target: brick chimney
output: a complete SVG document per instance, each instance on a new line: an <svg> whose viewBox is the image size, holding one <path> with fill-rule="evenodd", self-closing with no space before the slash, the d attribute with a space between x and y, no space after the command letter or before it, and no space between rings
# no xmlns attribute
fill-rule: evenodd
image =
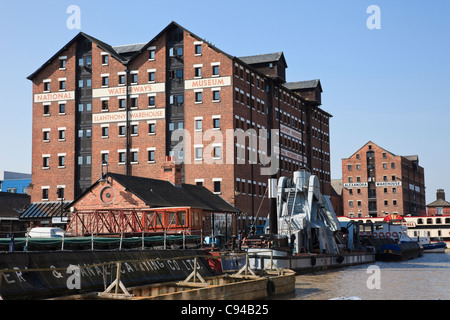
<svg viewBox="0 0 450 320"><path fill-rule="evenodd" d="M445 201L445 194L444 189L438 189L436 194L436 198L439 199L441 199Z"/></svg>
<svg viewBox="0 0 450 320"><path fill-rule="evenodd" d="M182 183L182 164L177 164L174 162L172 157L168 156L166 158L166 162L161 167L161 178L162 180L166 180L174 184L175 185L180 186Z"/></svg>

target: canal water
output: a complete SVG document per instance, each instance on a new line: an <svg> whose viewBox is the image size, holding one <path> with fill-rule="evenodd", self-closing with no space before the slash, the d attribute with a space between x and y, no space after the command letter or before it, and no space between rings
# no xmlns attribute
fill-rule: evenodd
<svg viewBox="0 0 450 320"><path fill-rule="evenodd" d="M376 262L372 264L350 267L328 272L318 272L313 274L299 275L296 278L295 294L281 298L292 300L327 300L336 298L370 300L450 300L450 251L445 253L426 253L423 257L401 262Z"/></svg>

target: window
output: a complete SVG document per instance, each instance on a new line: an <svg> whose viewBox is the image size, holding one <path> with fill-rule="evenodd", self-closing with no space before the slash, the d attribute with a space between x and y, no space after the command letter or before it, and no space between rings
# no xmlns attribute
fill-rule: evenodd
<svg viewBox="0 0 450 320"><path fill-rule="evenodd" d="M106 54L102 54L102 63L103 65L107 65L109 61L109 56Z"/></svg>
<svg viewBox="0 0 450 320"><path fill-rule="evenodd" d="M90 129L86 129L86 138L91 138L92 136L92 130Z"/></svg>
<svg viewBox="0 0 450 320"><path fill-rule="evenodd" d="M202 156L203 148L202 146L193 147L195 148L195 160L202 160Z"/></svg>
<svg viewBox="0 0 450 320"><path fill-rule="evenodd" d="M83 129L79 129L78 132L78 138L82 138L84 135L84 130Z"/></svg>
<svg viewBox="0 0 450 320"><path fill-rule="evenodd" d="M133 73L132 75L131 73L131 82L135 84L138 82L138 75L137 73Z"/></svg>
<svg viewBox="0 0 450 320"><path fill-rule="evenodd" d="M64 80L60 80L59 83L59 90L62 91L66 89L66 81Z"/></svg>
<svg viewBox="0 0 450 320"><path fill-rule="evenodd" d="M215 129L219 129L220 127L220 118L213 118L213 128Z"/></svg>
<svg viewBox="0 0 450 320"><path fill-rule="evenodd" d="M65 141L65 129L61 129L57 132L59 133L58 136L59 141Z"/></svg>
<svg viewBox="0 0 450 320"><path fill-rule="evenodd" d="M86 79L86 87L92 87L92 80L90 79Z"/></svg>
<svg viewBox="0 0 450 320"><path fill-rule="evenodd" d="M149 150L148 151L148 162L155 162L155 150L151 149Z"/></svg>
<svg viewBox="0 0 450 320"><path fill-rule="evenodd" d="M149 49L149 60L154 60L155 58L155 54L156 50L155 49L151 49L150 51Z"/></svg>
<svg viewBox="0 0 450 320"><path fill-rule="evenodd" d="M219 101L220 99L220 91L216 90L214 91L213 92L213 101Z"/></svg>
<svg viewBox="0 0 450 320"><path fill-rule="evenodd" d="M64 199L64 192L65 188L61 186L58 186L57 189L57 196L58 200L60 200Z"/></svg>
<svg viewBox="0 0 450 320"><path fill-rule="evenodd" d="M119 163L125 163L125 152L119 152Z"/></svg>
<svg viewBox="0 0 450 320"><path fill-rule="evenodd" d="M64 58L60 58L59 63L59 68L61 69L65 69L66 67L66 59Z"/></svg>
<svg viewBox="0 0 450 320"><path fill-rule="evenodd" d="M195 102L197 103L201 103L202 101L202 92L195 92Z"/></svg>
<svg viewBox="0 0 450 320"><path fill-rule="evenodd" d="M387 163L383 163L383 165L382 163L383 169L387 169Z"/></svg>
<svg viewBox="0 0 450 320"><path fill-rule="evenodd" d="M176 78L179 79L183 79L183 71L182 69L178 69L177 71L176 69Z"/></svg>
<svg viewBox="0 0 450 320"><path fill-rule="evenodd" d="M155 72L149 72L148 75L149 80L147 81L151 82L155 82Z"/></svg>
<svg viewBox="0 0 450 320"><path fill-rule="evenodd" d="M138 98L134 97L132 97L131 100L131 108L138 108Z"/></svg>
<svg viewBox="0 0 450 320"><path fill-rule="evenodd" d="M202 49L201 44L196 44L195 47L195 55L201 55L202 53Z"/></svg>
<svg viewBox="0 0 450 320"><path fill-rule="evenodd" d="M392 188L392 193L396 193L396 188Z"/></svg>
<svg viewBox="0 0 450 320"><path fill-rule="evenodd" d="M50 91L50 82L48 81L49 82L44 82L44 93L46 91Z"/></svg>
<svg viewBox="0 0 450 320"><path fill-rule="evenodd" d="M79 88L83 88L84 84L84 80L80 79L78 82L78 86Z"/></svg>
<svg viewBox="0 0 450 320"><path fill-rule="evenodd" d="M202 131L202 119L196 119L195 122L195 130L198 131Z"/></svg>
<svg viewBox="0 0 450 320"><path fill-rule="evenodd" d="M150 107L154 107L155 105L156 97L154 96L149 96L148 99L148 106Z"/></svg>
<svg viewBox="0 0 450 320"><path fill-rule="evenodd" d="M349 206L352 207L353 207L353 202L351 199L349 202Z"/></svg>
<svg viewBox="0 0 450 320"><path fill-rule="evenodd" d="M126 129L125 125L120 125L119 128L119 136L125 136L125 130L126 132L125 128Z"/></svg>
<svg viewBox="0 0 450 320"><path fill-rule="evenodd" d="M214 181L214 193L220 193L221 191L221 181Z"/></svg>
<svg viewBox="0 0 450 320"><path fill-rule="evenodd" d="M221 158L221 147L219 146L214 146L213 153L214 151L213 156L215 158Z"/></svg>
<svg viewBox="0 0 450 320"><path fill-rule="evenodd" d="M49 189L47 188L42 188L42 200L48 200L49 193Z"/></svg>
<svg viewBox="0 0 450 320"><path fill-rule="evenodd" d="M83 165L83 156L78 156L78 160L77 161L78 165Z"/></svg>
<svg viewBox="0 0 450 320"><path fill-rule="evenodd" d="M107 138L109 133L109 127L105 127L107 126L103 127L102 128L102 138Z"/></svg>
<svg viewBox="0 0 450 320"><path fill-rule="evenodd" d="M148 126L148 134L155 134L155 132L156 124L154 123L149 123Z"/></svg>
<svg viewBox="0 0 450 320"><path fill-rule="evenodd" d="M393 206L397 206L397 200L393 200Z"/></svg>
<svg viewBox="0 0 450 320"><path fill-rule="evenodd" d="M383 158L387 158L387 154L384 152L383 151L382 156Z"/></svg>
<svg viewBox="0 0 450 320"><path fill-rule="evenodd" d="M132 151L131 154L131 162L134 163L138 163L138 152L136 151Z"/></svg>
<svg viewBox="0 0 450 320"><path fill-rule="evenodd" d="M102 163L108 163L108 159L109 153L105 152L102 152L101 156L102 160Z"/></svg>
<svg viewBox="0 0 450 320"><path fill-rule="evenodd" d="M59 114L65 114L66 105L64 103L60 103L62 104L59 104Z"/></svg>
<svg viewBox="0 0 450 320"><path fill-rule="evenodd" d="M348 171L352 171L352 165L350 165L352 164L348 165Z"/></svg>
<svg viewBox="0 0 450 320"><path fill-rule="evenodd" d="M119 98L119 109L125 109L125 99L121 98L120 100Z"/></svg>
<svg viewBox="0 0 450 320"><path fill-rule="evenodd" d="M201 67L195 67L195 72L194 76L197 78L200 78L202 76Z"/></svg>
<svg viewBox="0 0 450 320"><path fill-rule="evenodd" d="M88 155L86 157L86 165L91 165L91 157L92 156Z"/></svg>
<svg viewBox="0 0 450 320"><path fill-rule="evenodd" d="M388 200L384 200L384 206L388 206Z"/></svg>
<svg viewBox="0 0 450 320"><path fill-rule="evenodd" d="M50 157L48 156L43 156L43 169L48 169L49 167L49 163Z"/></svg>
<svg viewBox="0 0 450 320"><path fill-rule="evenodd" d="M394 162L391 163L391 168L394 169L396 168L394 167L396 167Z"/></svg>
<svg viewBox="0 0 450 320"><path fill-rule="evenodd" d="M64 168L65 166L65 156L61 155L63 156L59 156L58 159L58 167L60 168Z"/></svg>
<svg viewBox="0 0 450 320"><path fill-rule="evenodd" d="M121 74L119 76L119 85L124 85L125 83L125 75Z"/></svg>
<svg viewBox="0 0 450 320"><path fill-rule="evenodd" d="M137 124L133 124L132 126L131 124L131 134L134 135L138 135L138 126Z"/></svg>
<svg viewBox="0 0 450 320"><path fill-rule="evenodd" d="M44 104L43 107L43 115L46 116L50 115L50 105L48 104Z"/></svg>
<svg viewBox="0 0 450 320"><path fill-rule="evenodd" d="M108 78L109 80L108 76L102 76L102 86L108 86L109 81Z"/></svg>
<svg viewBox="0 0 450 320"><path fill-rule="evenodd" d="M45 130L44 132L43 130L43 141L46 142L50 141L50 132L49 130Z"/></svg>
<svg viewBox="0 0 450 320"><path fill-rule="evenodd" d="M102 100L102 111L108 111L109 107L108 105L109 101L107 100Z"/></svg>
<svg viewBox="0 0 450 320"><path fill-rule="evenodd" d="M360 200L357 201L357 206L360 207L361 207L362 204Z"/></svg>
<svg viewBox="0 0 450 320"><path fill-rule="evenodd" d="M217 65L213 66L212 67L212 75L215 76L219 76L219 66Z"/></svg>

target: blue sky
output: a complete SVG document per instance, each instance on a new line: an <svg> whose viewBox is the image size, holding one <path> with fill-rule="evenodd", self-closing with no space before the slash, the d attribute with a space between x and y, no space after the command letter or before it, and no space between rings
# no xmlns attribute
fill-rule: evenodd
<svg viewBox="0 0 450 320"><path fill-rule="evenodd" d="M0 170L31 172L32 85L26 78L79 32L82 31L112 45L148 42L173 20L235 57L283 51L288 64L287 81L320 79L323 87L323 109L332 114L330 135L331 145L331 174L333 179L341 178L341 159L349 156L370 140L397 155L418 155L425 172L427 204L435 199L436 188L444 188L450 196L450 173L446 165L450 158L449 138L450 92L450 0L419 1L415 0L378 0L252 1L220 1L86 1L82 0L60 1L10 1L0 0L0 94ZM81 11L81 30L69 30L65 24L69 16L66 12L69 5L78 5ZM381 11L381 30L369 30L365 23L370 16L366 11L370 5L378 5Z"/></svg>

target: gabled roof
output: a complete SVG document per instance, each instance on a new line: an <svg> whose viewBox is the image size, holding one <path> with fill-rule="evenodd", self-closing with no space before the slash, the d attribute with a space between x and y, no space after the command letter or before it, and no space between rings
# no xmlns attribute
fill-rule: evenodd
<svg viewBox="0 0 450 320"><path fill-rule="evenodd" d="M214 194L206 188L202 186L184 184L180 186L177 186L168 181L112 173L108 173L108 177L113 179L144 202L150 207L154 208L173 207L191 207L219 213L221 212L236 213L240 211L231 205L218 195ZM70 204L71 207L80 199L90 192L100 181L97 181L77 199Z"/></svg>
<svg viewBox="0 0 450 320"><path fill-rule="evenodd" d="M250 56L242 57L237 58L250 65L255 64L266 63L273 62L277 62L281 60L285 67L287 67L287 64L283 52L276 52L278 53L273 53Z"/></svg>
<svg viewBox="0 0 450 320"><path fill-rule="evenodd" d="M442 199L438 199L433 202L427 205L427 207L450 207L450 202L445 201L447 200Z"/></svg>
<svg viewBox="0 0 450 320"><path fill-rule="evenodd" d="M316 80L301 81L285 83L282 85L287 88L294 91L297 90L309 89L318 88L320 89L320 92L323 92L322 87L320 81L320 79L314 79Z"/></svg>
<svg viewBox="0 0 450 320"><path fill-rule="evenodd" d="M48 60L39 68L29 76L28 75L27 79L31 80L43 69L50 64L53 60L57 58L69 47L75 42L79 40L79 39L83 37L96 44L103 50L108 53L122 63L126 63L128 61L123 57L111 46L83 32L80 32L61 49Z"/></svg>

